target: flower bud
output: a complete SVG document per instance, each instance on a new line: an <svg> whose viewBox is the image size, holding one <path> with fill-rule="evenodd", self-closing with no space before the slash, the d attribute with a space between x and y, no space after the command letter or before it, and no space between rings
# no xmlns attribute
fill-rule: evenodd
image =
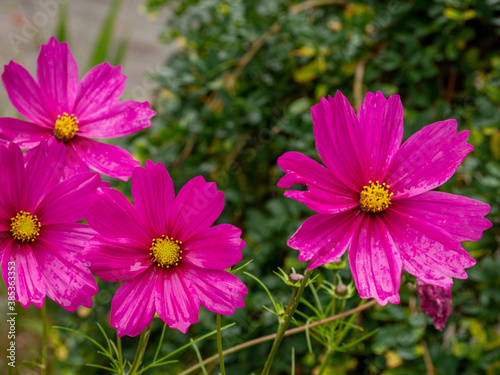
<svg viewBox="0 0 500 375"><path fill-rule="evenodd" d="M348 290L347 286L343 284L340 284L335 287L335 294L342 297L346 296L348 292Z"/></svg>
<svg viewBox="0 0 500 375"><path fill-rule="evenodd" d="M305 277L301 274L297 273L291 273L288 277L289 279L292 283L296 283L303 280L304 278Z"/></svg>

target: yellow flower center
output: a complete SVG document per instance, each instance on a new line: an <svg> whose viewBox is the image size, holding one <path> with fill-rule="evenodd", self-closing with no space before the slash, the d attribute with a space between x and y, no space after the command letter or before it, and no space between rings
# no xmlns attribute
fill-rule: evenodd
<svg viewBox="0 0 500 375"><path fill-rule="evenodd" d="M11 226L10 232L14 238L23 242L33 242L39 235L41 224L38 220L36 215L32 215L28 212L20 211L16 216L11 219L10 228Z"/></svg>
<svg viewBox="0 0 500 375"><path fill-rule="evenodd" d="M363 190L360 195L360 206L362 210L366 212L377 213L384 211L390 206L393 193L389 193L390 186L384 183L383 182L381 186L378 181L373 182L369 180L369 185L363 187Z"/></svg>
<svg viewBox="0 0 500 375"><path fill-rule="evenodd" d="M78 130L78 124L79 122L74 114L69 115L65 111L62 116L58 114L58 118L56 121L54 131L56 137L64 141L68 141L72 139L75 135Z"/></svg>
<svg viewBox="0 0 500 375"><path fill-rule="evenodd" d="M179 261L182 259L182 251L180 246L182 242L173 239L162 235L162 238L153 239L152 244L151 251L150 255L154 258L153 259L159 267L164 267L168 268L171 266L177 266Z"/></svg>

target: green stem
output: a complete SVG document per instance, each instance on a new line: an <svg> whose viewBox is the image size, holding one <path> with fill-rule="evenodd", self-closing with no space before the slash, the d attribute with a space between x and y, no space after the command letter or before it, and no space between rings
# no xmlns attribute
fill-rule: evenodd
<svg viewBox="0 0 500 375"><path fill-rule="evenodd" d="M162 332L158 346L154 356L153 363L155 363L159 354L163 341L165 332L166 330L167 325L165 324L163 324L163 327Z"/></svg>
<svg viewBox="0 0 500 375"><path fill-rule="evenodd" d="M332 353L330 349L331 348L328 348L324 355L323 361L322 361L320 369L318 375L322 375L324 371L325 370L330 357Z"/></svg>
<svg viewBox="0 0 500 375"><path fill-rule="evenodd" d="M216 314L217 320L216 318L217 328L217 344L219 359L220 368L221 372L221 375L226 375L224 363L224 361L222 349L221 326L221 316L220 314Z"/></svg>
<svg viewBox="0 0 500 375"><path fill-rule="evenodd" d="M197 357L200 364L203 375L208 375L207 371L203 363L203 360L201 354L198 349L196 344L192 338L190 340Z"/></svg>
<svg viewBox="0 0 500 375"><path fill-rule="evenodd" d="M117 337L117 346L118 356L120 375L124 375L123 363L123 359L121 341L121 339L118 335Z"/></svg>
<svg viewBox="0 0 500 375"><path fill-rule="evenodd" d="M343 340L352 327L352 323L354 320L359 314L359 312L362 310L358 310L356 313L352 314L346 326L339 334L335 340L332 348L330 348L332 354ZM366 302L367 301L366 299L362 299L359 304L357 308L361 308ZM344 306L345 305L341 305L342 311Z"/></svg>
<svg viewBox="0 0 500 375"><path fill-rule="evenodd" d="M48 348L48 331L47 316L46 305L47 305L46 301L45 301L41 308L42 330L42 375L46 375L47 373L47 366L48 362L47 358Z"/></svg>
<svg viewBox="0 0 500 375"><path fill-rule="evenodd" d="M149 326L149 328L144 330L141 334L135 357L130 369L127 375L135 375L136 372L140 365L148 342L152 327L152 322Z"/></svg>
<svg viewBox="0 0 500 375"><path fill-rule="evenodd" d="M278 348L284 336L285 332L289 325L297 307L308 280L313 271L308 270L305 274L303 279L292 303L287 315L284 323L280 323L276 337L262 372L262 375L268 375Z"/></svg>

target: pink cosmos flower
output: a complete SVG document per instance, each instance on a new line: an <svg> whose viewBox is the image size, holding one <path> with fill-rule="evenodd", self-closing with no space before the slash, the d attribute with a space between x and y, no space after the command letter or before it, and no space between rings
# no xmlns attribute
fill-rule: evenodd
<svg viewBox="0 0 500 375"><path fill-rule="evenodd" d="M448 290L453 283L452 278L467 278L464 268L470 267L476 263L461 246L460 241L477 241L491 224L484 216L489 212L489 205L464 197L432 190L447 181L473 147L465 142L469 131L457 132L456 120L451 119L428 125L412 136L402 146L403 132L403 108L398 95L386 99L380 92L367 94L357 115L343 95L339 91L334 98L324 99L312 108L315 140L319 154L326 168L305 155L290 151L278 158L278 164L286 173L277 186L289 188L294 184L307 185L308 191L286 191L285 195L305 204L318 214L307 219L288 242L289 246L300 251L299 260L309 261L308 270L338 259L349 248L349 261L355 283L362 298L374 297L380 304L399 303L399 287L402 268L426 282Z"/></svg>
<svg viewBox="0 0 500 375"><path fill-rule="evenodd" d="M8 147L0 145L0 208L0 250L1 270L4 281L10 286L14 276L15 300L20 302L23 307L33 304L39 308L43 305L46 295L67 310L74 311L81 305L87 307L92 307L92 297L98 290L96 282L82 255L84 244L96 233L87 225L76 222L83 219L82 211L87 202L87 194L93 194L102 181L97 173L89 172L76 175L59 183L66 158L65 146L53 141L42 141L25 167L22 151L12 142Z"/></svg>
<svg viewBox="0 0 500 375"><path fill-rule="evenodd" d="M79 81L77 64L67 43L59 43L52 36L47 45L42 45L38 60L37 83L23 67L13 61L6 65L2 78L5 87L11 101L21 115L30 121L24 121L12 118L0 118L0 133L16 142L23 149L33 149L43 140L54 138L65 145L67 150L67 160L64 173L65 177L92 169L100 173L127 181L136 166L141 165L128 152L119 147L95 141L89 138L112 138L127 135L149 127L151 123L150 118L156 113L149 109L148 102L118 101L124 89L126 76L120 73L121 67L112 67L106 62L93 68ZM27 158L32 155L28 151Z"/></svg>
<svg viewBox="0 0 500 375"><path fill-rule="evenodd" d="M132 176L132 194L135 206L128 201L123 194L113 189L101 188L90 199L86 217L89 223L100 235L88 242L84 253L91 263L91 270L105 281L114 282L124 281L113 298L111 308L111 325L117 328L118 335L136 336L147 327L156 314L172 328L176 328L185 333L191 324L197 322L200 304L207 309L222 314L233 314L236 308L244 307L243 297L248 293L245 285L237 278L225 270L242 259L241 249L246 245L240 238L241 230L229 224L211 226L221 213L224 206L223 192L217 191L215 183L208 183L200 176L193 178L175 196L173 183L164 165L160 163L154 164L148 160L145 168L136 168Z"/></svg>
<svg viewBox="0 0 500 375"><path fill-rule="evenodd" d="M450 291L434 285L428 284L417 277L417 294L421 302L421 310L432 318L434 322L434 327L439 330L442 331L445 327L447 319L453 312L452 305L452 296Z"/></svg>

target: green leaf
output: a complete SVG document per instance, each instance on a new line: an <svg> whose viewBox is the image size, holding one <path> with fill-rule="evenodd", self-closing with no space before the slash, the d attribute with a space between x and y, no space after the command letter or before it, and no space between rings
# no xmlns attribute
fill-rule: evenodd
<svg viewBox="0 0 500 375"><path fill-rule="evenodd" d="M115 24L121 6L124 0L113 0L110 6L107 16L102 25L101 30L94 46L94 52L91 59L89 63L89 69L103 62L107 59L109 55L109 51L110 47Z"/></svg>

